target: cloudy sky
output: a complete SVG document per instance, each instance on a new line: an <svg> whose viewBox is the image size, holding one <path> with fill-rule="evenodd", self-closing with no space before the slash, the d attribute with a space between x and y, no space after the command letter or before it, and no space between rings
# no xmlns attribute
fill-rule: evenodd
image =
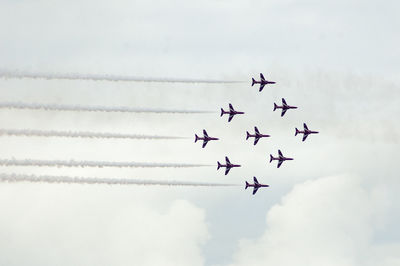
<svg viewBox="0 0 400 266"><path fill-rule="evenodd" d="M400 265L400 216L398 166L400 135L398 120L400 113L400 47L398 10L400 5L397 1L256 1L185 1L181 0L129 1L4 1L0 2L0 102L211 111L199 114L164 114L36 111L30 110L0 109L0 130L13 129L80 131L185 137L172 140L141 140L60 138L0 136L0 159L25 159L196 164L213 165L195 168L74 168L1 166L1 175L19 174L100 178L121 178L162 181L226 183L239 185L230 187L126 186L0 182L0 265L352 265ZM244 83L223 84L133 82L11 78L25 73L46 75L117 75L163 79L236 80ZM278 83L260 92L250 85L251 77L258 77L260 72ZM230 171L228 177L216 169L216 162L226 156L244 167ZM245 140L245 132L255 126L273 137L260 140L257 146ZM226 117L219 117L220 107L227 108L229 102L245 113L228 124ZM202 129L222 140L210 143L203 150L200 143L193 143L195 133L201 133ZM301 142L301 136L294 137L295 127L301 128L304 122L321 133ZM274 102L280 103L282 97L299 109L288 111L284 118L272 111ZM296 160L284 163L280 169L269 163L269 154L276 155L278 149ZM271 187L261 190L254 196L243 185L254 176Z"/></svg>

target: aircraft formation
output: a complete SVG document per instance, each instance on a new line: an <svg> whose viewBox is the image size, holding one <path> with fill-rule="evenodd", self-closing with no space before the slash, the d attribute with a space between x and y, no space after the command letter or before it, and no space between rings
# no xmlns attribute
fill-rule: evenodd
<svg viewBox="0 0 400 266"><path fill-rule="evenodd" d="M246 141L250 138L254 138L253 145L256 145L261 138L269 138L272 136L268 134L262 134L255 125L254 129L255 133L253 135L246 130ZM225 168L225 176L229 173L232 168L241 167L241 165L237 164L231 163L228 157L225 155L225 165L217 161L217 171L221 168ZM221 108L221 118L224 114L228 114L228 122L231 122L235 115L241 115L246 113L244 112L235 110L232 104L230 102L228 112ZM289 105L283 97L282 100L282 105L274 104L273 111L276 111L277 109L281 109L281 118L285 115L286 111L290 109L296 109L299 107ZM278 161L277 168L280 168L283 162L287 161L294 160L294 158L286 157L283 154L279 149L277 158L270 154L269 162L271 163L275 160ZM304 130L295 129L295 137L299 134L303 134L302 142L304 142L310 134L317 134L320 132L316 131L310 130L306 124L307 123L303 123ZM251 86L254 86L256 84L260 84L259 91L260 93L266 85L273 84L277 83L273 81L266 80L263 74L260 72L260 82L252 78L252 82ZM203 140L202 148L205 148L208 142L212 140L219 140L219 138L213 137L209 137L205 129L203 129L203 137L199 137L196 133L195 136L195 143L199 140ZM269 187L269 185L259 183L256 177L253 177L254 184L251 184L245 181L245 190L249 187L253 187L253 196L260 187Z"/></svg>

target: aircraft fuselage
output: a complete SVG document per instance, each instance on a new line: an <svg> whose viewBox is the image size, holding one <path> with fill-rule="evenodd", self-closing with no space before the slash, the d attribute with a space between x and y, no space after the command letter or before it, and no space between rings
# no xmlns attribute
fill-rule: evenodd
<svg viewBox="0 0 400 266"><path fill-rule="evenodd" d="M222 114L236 115L239 114L244 114L244 112L236 111L224 111L223 109Z"/></svg>
<svg viewBox="0 0 400 266"><path fill-rule="evenodd" d="M266 137L270 137L270 135L264 134L249 134L248 137L261 138Z"/></svg>
<svg viewBox="0 0 400 266"><path fill-rule="evenodd" d="M254 80L254 84L258 84L265 85L270 84L274 84L277 83L273 81L263 80L258 81Z"/></svg>
<svg viewBox="0 0 400 266"><path fill-rule="evenodd" d="M269 187L269 185L259 184L247 184L247 187L253 187L257 188L262 187Z"/></svg>
<svg viewBox="0 0 400 266"><path fill-rule="evenodd" d="M295 160L293 158L285 157L273 157L272 155L271 160L271 161L275 160L282 161L291 160Z"/></svg>
<svg viewBox="0 0 400 266"><path fill-rule="evenodd" d="M222 164L221 163L220 167L223 167L231 169L232 168L237 167L241 167L241 165L233 164L227 164L229 165L225 164L226 165Z"/></svg>
<svg viewBox="0 0 400 266"><path fill-rule="evenodd" d="M196 139L201 140L207 141L214 140L219 140L219 138L211 137L199 137Z"/></svg>
<svg viewBox="0 0 400 266"><path fill-rule="evenodd" d="M281 105L283 106L276 105L276 107L274 108L279 109L296 109L299 107L287 105Z"/></svg>
<svg viewBox="0 0 400 266"><path fill-rule="evenodd" d="M303 130L298 130L298 133L303 134L316 134L320 133L318 131L306 130L301 131Z"/></svg>

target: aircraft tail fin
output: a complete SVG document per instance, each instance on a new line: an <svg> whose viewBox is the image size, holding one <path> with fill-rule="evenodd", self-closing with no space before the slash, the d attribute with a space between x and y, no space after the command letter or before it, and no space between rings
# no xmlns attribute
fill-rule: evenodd
<svg viewBox="0 0 400 266"><path fill-rule="evenodd" d="M248 140L250 136L249 132L247 131L246 130L247 137L246 135L246 140Z"/></svg>
<svg viewBox="0 0 400 266"><path fill-rule="evenodd" d="M277 105L278 104L274 103L274 107L273 111L275 111L277 109Z"/></svg>
<svg viewBox="0 0 400 266"><path fill-rule="evenodd" d="M255 83L255 80L256 79L252 78L252 85L251 85L252 87Z"/></svg>
<svg viewBox="0 0 400 266"><path fill-rule="evenodd" d="M298 133L299 135L299 131L296 127L295 130L295 135L296 137Z"/></svg>
<svg viewBox="0 0 400 266"><path fill-rule="evenodd" d="M199 138L197 134L195 134L195 144L197 142Z"/></svg>
<svg viewBox="0 0 400 266"><path fill-rule="evenodd" d="M224 111L222 107L221 110L221 115L220 116L222 117L224 113Z"/></svg>
<svg viewBox="0 0 400 266"><path fill-rule="evenodd" d="M218 167L217 165L217 170L221 168L221 165L219 161L217 161Z"/></svg>
<svg viewBox="0 0 400 266"><path fill-rule="evenodd" d="M245 188L246 190L249 186L249 184L246 180L245 185L246 185Z"/></svg>
<svg viewBox="0 0 400 266"><path fill-rule="evenodd" d="M270 153L270 164L273 160L273 157Z"/></svg>

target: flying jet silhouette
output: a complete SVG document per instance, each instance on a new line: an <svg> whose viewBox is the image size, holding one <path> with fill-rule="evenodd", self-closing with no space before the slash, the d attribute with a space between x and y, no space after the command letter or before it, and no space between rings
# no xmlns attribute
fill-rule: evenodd
<svg viewBox="0 0 400 266"><path fill-rule="evenodd" d="M270 158L270 163L274 160L278 160L277 168L280 168L281 165L284 161L289 160L293 160L293 158L284 157L281 151L279 149L278 152L278 157L274 158L271 153Z"/></svg>
<svg viewBox="0 0 400 266"><path fill-rule="evenodd" d="M229 114L228 122L230 122L234 116L235 115L240 114L244 114L244 112L237 111L233 108L232 104L229 103L229 111L224 111L222 107L221 110L221 117L225 114Z"/></svg>
<svg viewBox="0 0 400 266"><path fill-rule="evenodd" d="M246 132L247 136L246 134L246 140L250 138L250 137L254 137L255 138L254 140L254 144L255 146L258 142L260 138L266 137L270 137L270 135L263 134L262 135L259 131L257 127L253 128L255 129L255 133L254 135L250 134L247 130Z"/></svg>
<svg viewBox="0 0 400 266"><path fill-rule="evenodd" d="M203 148L207 145L208 141L213 140L219 140L219 138L211 137L209 137L205 129L203 129L203 137L198 137L197 133L196 135L195 133L195 142L197 142L199 140L203 140L203 143L202 148Z"/></svg>
<svg viewBox="0 0 400 266"><path fill-rule="evenodd" d="M253 177L254 181L254 184L249 184L246 180L245 185L245 189L247 189L249 187L253 187L253 193L252 193L253 195L256 194L257 190L261 187L269 187L269 185L261 184L260 184L256 178L257 177Z"/></svg>
<svg viewBox="0 0 400 266"><path fill-rule="evenodd" d="M225 173L226 176L229 172L231 168L237 167L241 167L241 165L234 164L230 163L229 159L227 158L229 157L225 157L226 163L225 165L221 164L218 160L217 163L217 170L221 168L221 167L225 167L226 168Z"/></svg>
<svg viewBox="0 0 400 266"><path fill-rule="evenodd" d="M295 133L295 137L298 134L304 134L303 137L302 141L305 141L308 136L308 135L312 134L316 134L320 133L317 131L313 131L308 129L307 125L304 123L303 122L304 129L303 131L299 130L296 128L295 127L296 132Z"/></svg>
<svg viewBox="0 0 400 266"><path fill-rule="evenodd" d="M273 84L277 83L273 81L269 81L265 79L262 73L260 73L260 81L256 81L253 77L252 80L252 87L255 84L260 84L259 92L260 90L260 93L263 89L265 85L269 84Z"/></svg>
<svg viewBox="0 0 400 266"><path fill-rule="evenodd" d="M282 98L282 106L280 106L275 103L274 102L274 107L273 111L275 111L277 109L282 109L281 116L282 117L283 117L287 110L290 109L297 109L297 107L295 106L291 106L287 104L284 98Z"/></svg>

